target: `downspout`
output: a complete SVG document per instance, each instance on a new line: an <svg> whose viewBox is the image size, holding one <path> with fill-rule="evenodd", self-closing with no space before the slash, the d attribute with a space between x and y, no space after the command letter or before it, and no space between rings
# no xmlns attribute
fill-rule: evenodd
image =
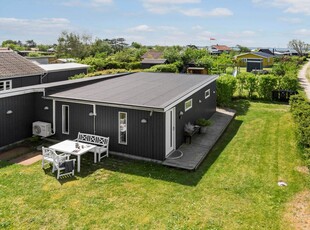
<svg viewBox="0 0 310 230"><path fill-rule="evenodd" d="M97 105L93 104L93 131L95 135L96 133L96 114L97 116L96 111L96 106Z"/></svg>
<svg viewBox="0 0 310 230"><path fill-rule="evenodd" d="M44 73L40 76L40 84L43 84L43 78L47 76L48 73L46 72Z"/></svg>
<svg viewBox="0 0 310 230"><path fill-rule="evenodd" d="M56 103L54 99L53 100L53 122L52 135L55 135L56 131Z"/></svg>

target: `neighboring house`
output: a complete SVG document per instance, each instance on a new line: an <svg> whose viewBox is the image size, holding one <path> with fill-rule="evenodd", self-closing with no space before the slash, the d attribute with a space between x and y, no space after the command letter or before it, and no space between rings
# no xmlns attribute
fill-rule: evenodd
<svg viewBox="0 0 310 230"><path fill-rule="evenodd" d="M140 57L143 59L162 59L163 57L163 52L148 50L150 51L148 51L142 56Z"/></svg>
<svg viewBox="0 0 310 230"><path fill-rule="evenodd" d="M39 84L41 79L45 74L45 70L41 68L37 65L16 53L10 50L0 50L0 93L3 91L13 89L11 88L23 87L32 85Z"/></svg>
<svg viewBox="0 0 310 230"><path fill-rule="evenodd" d="M0 50L0 93L7 90L39 84L58 81L67 80L68 78L81 73L87 73L88 65L76 64L78 63L62 64L38 65L34 63L14 52L9 50Z"/></svg>
<svg viewBox="0 0 310 230"><path fill-rule="evenodd" d="M141 64L141 68L143 69L147 69L152 67L153 66L161 64L167 64L167 60L162 58L163 54L163 52L149 50L142 56L141 57L142 59Z"/></svg>
<svg viewBox="0 0 310 230"><path fill-rule="evenodd" d="M56 58L55 56L43 56L41 57L25 57L29 60L35 63L44 64L50 64L55 62Z"/></svg>
<svg viewBox="0 0 310 230"><path fill-rule="evenodd" d="M261 52L266 53L272 55L274 55L274 50L272 51L269 49L261 49L263 48L257 50L259 51L256 52Z"/></svg>
<svg viewBox="0 0 310 230"><path fill-rule="evenodd" d="M212 45L210 50L209 48L209 52L214 55L219 55L223 53L229 53L232 49L229 47L225 45L213 45Z"/></svg>
<svg viewBox="0 0 310 230"><path fill-rule="evenodd" d="M274 63L274 55L269 54L262 52L249 52L251 53L246 53L238 55L237 55L234 57L239 67L246 67L248 62L258 62L262 63L262 68L271 67Z"/></svg>
<svg viewBox="0 0 310 230"><path fill-rule="evenodd" d="M217 76L197 75L161 73L142 73L123 74L103 76L45 84L13 90L4 94L0 95L0 106L3 113L0 113L0 147L4 146L31 136L32 123L36 121L48 122L52 124L54 135L51 137L58 140L73 139L77 137L78 132L90 133L110 137L110 151L133 158L157 161L162 161L166 159L167 155L179 147L184 141L184 126L189 122L194 123L199 118L210 118L216 110L216 82Z"/></svg>
<svg viewBox="0 0 310 230"><path fill-rule="evenodd" d="M152 67L153 66L163 64L167 64L167 60L165 59L148 59L146 58L142 60L141 63L141 68L143 69L147 69Z"/></svg>

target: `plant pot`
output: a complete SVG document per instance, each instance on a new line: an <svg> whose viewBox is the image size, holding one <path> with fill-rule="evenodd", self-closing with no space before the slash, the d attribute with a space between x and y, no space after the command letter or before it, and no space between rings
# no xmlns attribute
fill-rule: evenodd
<svg viewBox="0 0 310 230"><path fill-rule="evenodd" d="M201 126L200 131L200 133L205 133L203 134L207 133L207 126Z"/></svg>

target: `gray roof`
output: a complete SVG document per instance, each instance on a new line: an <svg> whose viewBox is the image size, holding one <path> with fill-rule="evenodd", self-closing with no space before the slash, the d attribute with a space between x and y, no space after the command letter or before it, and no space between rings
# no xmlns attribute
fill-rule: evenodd
<svg viewBox="0 0 310 230"><path fill-rule="evenodd" d="M27 76L40 75L44 73L45 71L37 65L16 53L8 50L0 50L0 78L21 77Z"/></svg>
<svg viewBox="0 0 310 230"><path fill-rule="evenodd" d="M141 107L150 109L154 108L162 110L179 100L192 94L196 91L216 80L217 76L213 75L176 74L170 73L148 73L143 72L127 75L122 77L112 78L85 86L67 90L50 95L48 97L56 99L63 99L97 103L102 103L113 106L118 105Z"/></svg>
<svg viewBox="0 0 310 230"><path fill-rule="evenodd" d="M267 58L274 57L274 55L263 52L252 52L250 53L254 54Z"/></svg>
<svg viewBox="0 0 310 230"><path fill-rule="evenodd" d="M89 65L82 64L76 63L62 63L60 64L40 64L39 66L43 69L48 72L54 72L70 70L82 69L86 69L89 68Z"/></svg>
<svg viewBox="0 0 310 230"><path fill-rule="evenodd" d="M165 59L144 59L140 62L143 64L165 64L167 60Z"/></svg>

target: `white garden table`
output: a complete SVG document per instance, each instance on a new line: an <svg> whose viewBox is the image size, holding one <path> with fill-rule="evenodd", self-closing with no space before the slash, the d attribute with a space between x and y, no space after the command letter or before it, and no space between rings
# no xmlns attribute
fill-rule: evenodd
<svg viewBox="0 0 310 230"><path fill-rule="evenodd" d="M50 148L55 150L61 152L77 156L77 172L80 172L80 164L81 158L80 160L81 155L96 147L95 145L87 144L75 141L69 140L65 140L49 147ZM96 159L96 152L94 152L94 162Z"/></svg>

